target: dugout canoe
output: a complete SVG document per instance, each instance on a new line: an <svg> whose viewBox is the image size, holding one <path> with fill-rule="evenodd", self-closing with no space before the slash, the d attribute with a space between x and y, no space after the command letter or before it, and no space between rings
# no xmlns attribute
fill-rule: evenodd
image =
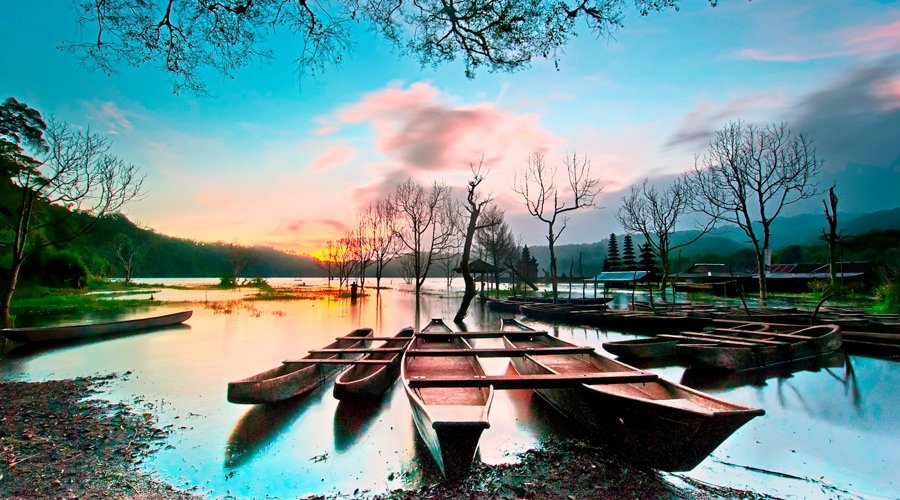
<svg viewBox="0 0 900 500"><path fill-rule="evenodd" d="M684 471L693 469L734 432L753 418L764 414L764 410L731 403L675 383L660 379L651 382L595 385L583 385L572 388L535 389L536 393L574 423L638 461L655 468L668 471ZM510 359L516 369L522 375L597 373L607 372L640 371L635 368L591 351L585 354L527 355ZM504 337L505 346L526 348L574 346L573 344L545 334L537 334L529 339L520 340ZM501 328L510 332L531 329L515 321L503 320Z"/></svg>
<svg viewBox="0 0 900 500"><path fill-rule="evenodd" d="M777 338L779 342L760 345L739 346L731 345L679 345L675 347L675 354L678 359L695 368L733 371L752 370L787 364L810 358L819 358L838 349L842 343L840 326L833 325L817 325L781 334Z"/></svg>
<svg viewBox="0 0 900 500"><path fill-rule="evenodd" d="M343 359L358 359L361 355L354 353L321 353L313 352L296 361L285 361L279 366L237 381L229 382L227 388L227 399L230 403L241 404L268 404L286 400L304 394L319 385L342 369L342 365L335 363L316 363L315 360L324 360L335 361ZM328 345L323 349L343 349L368 347L369 343L365 338L372 336L372 328L355 329L346 336L352 339L340 339Z"/></svg>
<svg viewBox="0 0 900 500"><path fill-rule="evenodd" d="M352 399L371 400L379 398L387 392L399 376L403 350L398 349L406 349L414 333L412 328L404 328L398 332L393 340L386 340L383 345L375 349L383 351L370 353L363 356L361 360L379 360L389 362L385 364L355 364L340 374L334 383L333 396L339 400L348 400Z"/></svg>
<svg viewBox="0 0 900 500"><path fill-rule="evenodd" d="M704 339L655 337L653 338L631 339L627 340L604 342L602 346L604 350L619 357L631 360L644 360L674 357L676 345L693 344L709 344L715 342L709 339ZM740 336L742 332L762 332L769 329L769 325L762 323L750 323L742 325L737 325L731 328L707 330L711 334L724 334Z"/></svg>
<svg viewBox="0 0 900 500"><path fill-rule="evenodd" d="M0 333L12 341L23 343L48 343L78 341L113 335L146 331L182 323L192 317L192 311L183 311L175 313L144 318L79 325L74 325L47 327L8 328L0 329Z"/></svg>
<svg viewBox="0 0 900 500"><path fill-rule="evenodd" d="M457 479L465 476L471 467L482 432L489 427L489 414L493 398L493 387L453 387L447 388L411 386L417 377L438 376L474 377L486 375L477 356L449 356L445 357L411 356L405 352L401 366L401 378L410 403L416 428L444 476L450 479ZM410 350L443 349L470 349L470 345L464 338L454 337L433 340L416 337L410 344ZM452 331L441 319L434 319L421 332L426 333L444 333Z"/></svg>

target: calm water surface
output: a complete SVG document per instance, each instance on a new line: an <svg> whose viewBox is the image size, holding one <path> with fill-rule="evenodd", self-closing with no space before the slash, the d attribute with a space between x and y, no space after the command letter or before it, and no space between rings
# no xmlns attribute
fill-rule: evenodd
<svg viewBox="0 0 900 500"><path fill-rule="evenodd" d="M194 487L213 496L292 497L318 493L380 492L439 480L439 474L415 430L408 402L399 382L383 400L369 407L340 403L331 396L331 382L307 396L275 407L232 405L225 400L226 383L276 366L281 360L300 356L357 327L373 327L377 335L391 335L414 322L415 301L401 280L388 281L392 289L357 300L237 301L244 292L181 290L153 291L159 301L197 301L188 305L162 305L135 316L187 308L195 310L186 327L35 353L15 353L0 363L0 377L42 380L114 372L132 372L109 389L103 397L151 405L162 426L171 426L170 447L159 451L143 465L155 475L180 487ZM734 402L764 408L767 414L742 427L697 468L683 475L715 484L747 488L783 496L900 497L900 407L895 389L900 386L900 364L861 356L837 356L794 373L774 372L752 376L709 379L678 366L648 368L663 377L695 387ZM542 440L571 435L572 424L564 421L528 391L497 391L491 413L491 426L481 437L480 460L491 464L515 461L515 454L539 444ZM433 280L421 304L421 318L452 317L459 303L455 293L447 293L445 280ZM525 320L538 329L550 329L564 339L597 347L603 342L633 336L590 328L548 325ZM498 328L500 317L475 304L466 323L468 329ZM508 360L485 359L486 371L496 375L509 370ZM213 301L232 301L229 308L213 307ZM298 284L289 279L272 284ZM479 345L488 346L497 340L484 340ZM622 294L617 300L628 301L630 294Z"/></svg>

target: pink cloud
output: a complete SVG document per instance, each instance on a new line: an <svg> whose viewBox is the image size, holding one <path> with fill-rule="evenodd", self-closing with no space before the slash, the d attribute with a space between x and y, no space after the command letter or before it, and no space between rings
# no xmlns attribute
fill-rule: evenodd
<svg viewBox="0 0 900 500"><path fill-rule="evenodd" d="M841 55L839 52L813 53L768 53L758 49L750 48L745 48L737 51L736 56L741 59L746 59L767 62L800 62L825 59Z"/></svg>
<svg viewBox="0 0 900 500"><path fill-rule="evenodd" d="M881 110L885 112L894 110L900 108L900 77L895 77L881 80L876 82L873 87L873 94L880 99Z"/></svg>
<svg viewBox="0 0 900 500"><path fill-rule="evenodd" d="M723 103L717 103L706 101L699 101L695 103L694 109L683 118L677 130L667 142L667 146L685 145L691 147L707 142L714 132L729 120L746 119L746 114L764 112L784 104L784 97L772 94L756 94L754 95L739 96Z"/></svg>
<svg viewBox="0 0 900 500"><path fill-rule="evenodd" d="M874 26L867 26L855 27L846 31L844 35L847 45L854 49L856 53L867 55L879 55L894 54L900 52L900 19L891 23Z"/></svg>
<svg viewBox="0 0 900 500"><path fill-rule="evenodd" d="M338 167L348 162L354 157L355 153L354 149L348 145L344 144L336 144L331 146L321 155L311 161L308 168L309 173L317 173Z"/></svg>
<svg viewBox="0 0 900 500"><path fill-rule="evenodd" d="M411 174L420 171L452 171L467 167L468 162L484 157L485 165L492 168L503 165L508 159L522 157L533 151L546 151L560 144L561 140L539 125L540 117L537 113L518 113L500 109L491 102L469 105L456 105L443 98L437 89L426 83L415 83L405 89L392 87L368 94L360 101L338 111L337 118L346 123L369 123L375 131L378 149L400 163L401 168Z"/></svg>

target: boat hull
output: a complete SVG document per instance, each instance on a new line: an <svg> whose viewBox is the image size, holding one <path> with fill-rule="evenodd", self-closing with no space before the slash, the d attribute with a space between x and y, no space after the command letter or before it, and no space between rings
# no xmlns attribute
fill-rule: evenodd
<svg viewBox="0 0 900 500"><path fill-rule="evenodd" d="M17 328L1 329L0 333L12 341L23 343L44 343L67 342L149 330L182 323L192 317L192 310L147 318L82 325L51 327Z"/></svg>
<svg viewBox="0 0 900 500"><path fill-rule="evenodd" d="M287 362L273 368L244 379L227 383L227 399L230 403L241 404L267 404L282 401L299 396L315 388L342 369L341 365L333 364L311 364ZM363 338L372 334L372 329L359 329L352 332L347 336L361 337L359 341L351 340L340 340L326 346L326 348L339 348L362 347L368 344ZM321 359L334 359L337 355L311 354L302 359L310 360ZM356 359L359 355L345 355L349 359Z"/></svg>
<svg viewBox="0 0 900 500"><path fill-rule="evenodd" d="M493 387L457 388L411 388L409 382L414 377L435 375L474 376L485 375L477 356L425 357L404 355L401 371L401 377L411 408L416 429L429 450L442 474L448 479L455 480L465 477L470 469L476 453L482 432L489 427L489 413L493 398ZM460 338L452 338L426 341L421 338L415 338L409 349L461 349L470 348L468 342ZM450 329L435 327L435 321L422 331L430 333L438 333Z"/></svg>
<svg viewBox="0 0 900 500"><path fill-rule="evenodd" d="M573 388L534 389L536 393L558 411L599 439L626 453L635 460L658 469L670 471L692 470L729 436L754 417L764 414L763 410L734 404L661 379L654 382L629 384L583 385ZM590 367L596 372L637 370L632 367L593 353L561 356L524 356L511 359L516 371L523 375L535 375L561 373L566 370L551 367L571 366ZM554 338L544 337L548 345L559 346L572 344ZM511 348L520 344L505 338L506 345ZM586 373L586 370L577 369L568 373Z"/></svg>
<svg viewBox="0 0 900 500"><path fill-rule="evenodd" d="M820 330L827 332L811 339L794 342L778 346L763 346L741 347L709 345L679 345L675 347L675 354L678 359L695 368L734 371L752 370L790 364L802 360L819 358L838 349L842 343L840 328L835 325L820 325L799 330L795 333L805 332L806 334Z"/></svg>
<svg viewBox="0 0 900 500"><path fill-rule="evenodd" d="M371 400L381 398L387 392L397 379L400 373L401 352L386 352L384 353L373 353L363 356L362 360L380 360L391 361L386 365L356 365L344 371L336 380L333 390L333 396L339 400L348 400L352 399ZM405 347L410 340L389 340L381 347L390 348ZM400 337L412 337L413 333L412 327L400 331L396 336Z"/></svg>

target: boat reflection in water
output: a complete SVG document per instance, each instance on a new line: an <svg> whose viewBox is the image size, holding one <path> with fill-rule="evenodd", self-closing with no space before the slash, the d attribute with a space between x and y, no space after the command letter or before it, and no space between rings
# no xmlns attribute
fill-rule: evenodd
<svg viewBox="0 0 900 500"><path fill-rule="evenodd" d="M780 379L792 377L795 373L803 371L817 372L827 368L841 368L847 366L848 373L852 374L852 369L846 355L842 352L832 352L821 357L802 360L789 364L775 367L737 372L726 372L690 367L685 370L681 379L681 383L692 388L704 390L725 390L748 385L759 386L766 385L769 379Z"/></svg>
<svg viewBox="0 0 900 500"><path fill-rule="evenodd" d="M342 453L357 443L360 439L377 419L378 415L385 411L389 405L390 397L386 396L380 399L360 401L343 400L338 403L334 416L334 442L335 452Z"/></svg>
<svg viewBox="0 0 900 500"><path fill-rule="evenodd" d="M276 403L264 405L254 405L235 423L228 440L225 453L225 468L232 469L240 467L261 452L265 450L283 434L289 431L293 424L301 417L305 410L321 402L324 392L321 386L304 395Z"/></svg>

